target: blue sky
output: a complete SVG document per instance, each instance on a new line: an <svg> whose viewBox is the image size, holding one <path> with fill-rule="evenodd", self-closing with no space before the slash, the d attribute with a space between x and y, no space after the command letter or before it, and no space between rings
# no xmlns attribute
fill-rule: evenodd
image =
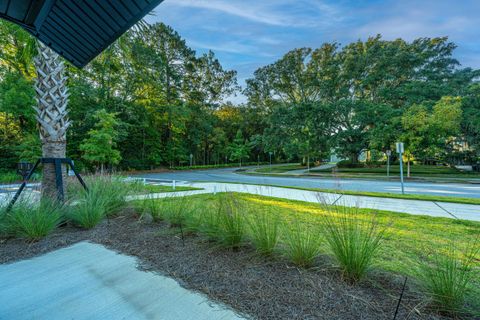
<svg viewBox="0 0 480 320"><path fill-rule="evenodd" d="M480 68L480 0L295 0L165 0L155 11L155 15L147 18L149 22L161 21L173 27L187 41L188 45L199 53L213 50L225 68L238 70L239 83L243 85L246 78L250 78L258 67L274 62L291 49L301 47L318 47L325 42L335 41L344 44L381 33L385 39L402 38L408 40L424 37L449 36L450 40L457 44L456 57L464 67ZM240 102L242 97L235 99Z"/></svg>

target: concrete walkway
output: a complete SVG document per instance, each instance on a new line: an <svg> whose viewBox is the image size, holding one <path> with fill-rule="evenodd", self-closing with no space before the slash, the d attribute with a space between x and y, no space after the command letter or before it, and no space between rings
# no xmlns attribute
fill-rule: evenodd
<svg viewBox="0 0 480 320"><path fill-rule="evenodd" d="M336 194L277 187L240 184L218 183L192 183L184 182L178 185L185 185L204 189L200 190L171 193L163 193L131 197L130 200L139 199L143 199L149 197L159 198L185 196L221 192L235 192L252 194L266 196L317 203L333 204L353 207L366 208L419 215L423 215L437 217L452 218L475 221L480 221L480 205L475 205L402 199L372 197L343 195Z"/></svg>
<svg viewBox="0 0 480 320"><path fill-rule="evenodd" d="M309 173L309 170L307 169L301 169L297 170L293 170L287 171L283 173L280 173L281 176L281 174L290 175L301 175ZM324 164L319 166L313 167L311 167L310 170L319 170L330 169L336 167L336 164Z"/></svg>
<svg viewBox="0 0 480 320"><path fill-rule="evenodd" d="M73 319L78 320L115 319L212 320L243 319L225 307L209 301L207 297L183 288L173 279L149 272L140 271L137 267L137 260L132 257L119 254L97 244L83 242L32 259L0 266L0 319L21 320L25 319L56 320Z"/></svg>

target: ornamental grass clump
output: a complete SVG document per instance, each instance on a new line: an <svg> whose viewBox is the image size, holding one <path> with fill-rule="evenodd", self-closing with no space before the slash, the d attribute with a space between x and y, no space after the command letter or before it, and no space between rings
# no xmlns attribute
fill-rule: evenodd
<svg viewBox="0 0 480 320"><path fill-rule="evenodd" d="M320 220L320 225L329 250L333 255L341 270L344 278L351 283L355 283L361 280L366 274L373 262L374 258L380 247L385 236L386 228L379 225L378 220L375 214L359 214L358 208L325 206L326 215L322 216Z"/></svg>
<svg viewBox="0 0 480 320"><path fill-rule="evenodd" d="M237 248L241 245L245 235L246 227L245 211L246 209L244 204L233 194L227 193L218 195L216 198L215 206L212 208L205 209L199 218L199 231L213 241L224 247Z"/></svg>
<svg viewBox="0 0 480 320"><path fill-rule="evenodd" d="M265 211L257 213L253 213L247 220L249 229L249 237L257 252L263 255L270 256L272 255L278 243L279 237L279 232L280 220L278 216Z"/></svg>
<svg viewBox="0 0 480 320"><path fill-rule="evenodd" d="M450 244L444 252L436 251L419 263L416 274L421 286L431 299L432 305L439 311L456 317L466 313L470 313L465 306L470 293L475 292L474 281L478 285L480 262L480 245L478 239L463 252L459 252L454 244ZM480 316L478 308L475 313ZM478 286L475 293L479 293ZM477 300L476 307L480 305Z"/></svg>
<svg viewBox="0 0 480 320"><path fill-rule="evenodd" d="M63 209L62 205L53 200L45 198L39 203L35 203L27 200L18 202L7 213L6 208L3 209L1 214L2 218L1 226L2 232L5 235L24 238L30 241L37 241L45 237L55 230L63 221Z"/></svg>
<svg viewBox="0 0 480 320"><path fill-rule="evenodd" d="M97 202L101 198L104 203L105 213L106 216L111 216L116 214L126 207L127 203L127 196L134 194L139 187L139 184L135 182L127 182L121 177L113 175L95 175L84 178L88 188L88 192L92 193L91 197L95 198ZM71 185L69 192L74 200L85 197L85 191L81 185L77 183Z"/></svg>
<svg viewBox="0 0 480 320"><path fill-rule="evenodd" d="M193 219L196 211L196 208L190 198L186 196L181 197L177 197L171 198L169 197L157 200L158 202L159 208L157 208L158 214L163 216L170 224L173 227L184 228L191 219Z"/></svg>
<svg viewBox="0 0 480 320"><path fill-rule="evenodd" d="M145 220L149 219L146 217L150 216L152 221L157 222L165 220L165 215L162 209L162 201L156 198L150 197L152 196L148 196L142 200L138 203L137 208L140 214L140 219Z"/></svg>
<svg viewBox="0 0 480 320"><path fill-rule="evenodd" d="M300 222L299 217L296 217L293 221L284 226L283 230L284 254L291 262L300 267L308 268L313 266L315 260L320 254L320 247L322 243L322 238L316 225L308 225Z"/></svg>
<svg viewBox="0 0 480 320"><path fill-rule="evenodd" d="M81 191L75 198L67 212L67 218L73 222L76 225L86 229L90 229L94 227L106 217L108 210L109 202L108 195L96 185L94 185L87 191Z"/></svg>

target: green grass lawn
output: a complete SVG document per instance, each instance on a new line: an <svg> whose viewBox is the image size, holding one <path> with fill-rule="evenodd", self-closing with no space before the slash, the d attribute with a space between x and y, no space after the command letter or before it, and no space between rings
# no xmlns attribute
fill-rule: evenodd
<svg viewBox="0 0 480 320"><path fill-rule="evenodd" d="M286 165L276 166L259 168L255 170L255 172L262 173L283 173L288 171L295 170L305 169L308 167L298 164L288 164Z"/></svg>
<svg viewBox="0 0 480 320"><path fill-rule="evenodd" d="M0 183L6 183L4 184L13 183L21 180L21 177L13 171L6 172L2 171L1 173L0 171Z"/></svg>
<svg viewBox="0 0 480 320"><path fill-rule="evenodd" d="M295 188L297 189L314 191L340 194L351 195L365 196L385 198L405 199L410 200L418 200L427 201L444 202L468 204L480 205L480 198L468 198L445 196L433 195L411 194L404 194L390 193L378 192L358 191L344 190L332 189L310 188Z"/></svg>
<svg viewBox="0 0 480 320"><path fill-rule="evenodd" d="M449 243L454 243L457 248L464 249L472 245L476 240L479 245L480 222L467 221L418 215L413 215L368 209L357 209L355 216L358 220L368 219L371 213L375 213L379 224L387 229L387 234L376 261L376 268L406 275L414 276L414 271L419 260L423 259L433 251L444 252ZM296 218L309 227L316 225L323 216L332 213L318 204L245 194L237 194L238 199L246 205L242 206L245 210L245 215L254 215L260 212L265 212L280 217L282 224ZM209 210L218 195L198 195L190 197L192 204L205 210ZM167 201L186 201L183 199L173 199ZM477 283L480 289L480 277ZM327 253L326 246L322 250ZM476 258L480 260L480 256Z"/></svg>
<svg viewBox="0 0 480 320"><path fill-rule="evenodd" d="M197 188L184 186L176 186L176 187L174 191L172 186L158 185L150 185L148 184L141 187L140 193L154 193L175 192L187 191L198 190L202 190L201 188Z"/></svg>

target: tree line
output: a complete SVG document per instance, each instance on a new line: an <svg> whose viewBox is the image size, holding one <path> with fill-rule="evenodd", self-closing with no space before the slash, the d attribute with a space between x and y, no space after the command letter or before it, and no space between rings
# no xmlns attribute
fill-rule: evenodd
<svg viewBox="0 0 480 320"><path fill-rule="evenodd" d="M378 160L399 141L405 142L407 160L446 162L476 162L479 156L480 110L479 98L480 88L478 81L479 71L461 67L453 55L456 46L445 38L422 38L409 42L403 40L387 41L378 36L341 47L336 43L325 43L319 49L304 48L292 50L276 62L257 70L253 78L247 81L246 93L250 104L263 112L266 120L263 141L267 149L283 153L288 157L324 158L333 152L355 164L362 152L369 151L370 161Z"/></svg>
<svg viewBox="0 0 480 320"><path fill-rule="evenodd" d="M303 48L292 50L272 64L258 69L243 89L238 85L235 70L225 70L212 51L198 56L173 29L161 23L150 25L142 24L128 32L81 71L68 65L69 109L70 127L67 134L67 153L77 164L89 169L111 168L132 169L151 169L163 166L203 165L253 161L267 161L271 151L276 159L308 161L327 158L332 152L356 164L362 152L369 151L371 160L377 160L399 140L404 141L409 159L424 162L435 160L450 163L457 161L477 162L480 151L480 86L477 81L480 71L461 67L453 55L456 46L445 38L423 38L408 42L401 40L387 41L378 36L352 43L343 47L336 43L325 43L319 49ZM36 44L25 32L3 20L0 24L0 120L0 169L14 168L16 161L37 159L41 153L34 112L33 59ZM242 92L248 99L240 106L228 102L230 96Z"/></svg>

